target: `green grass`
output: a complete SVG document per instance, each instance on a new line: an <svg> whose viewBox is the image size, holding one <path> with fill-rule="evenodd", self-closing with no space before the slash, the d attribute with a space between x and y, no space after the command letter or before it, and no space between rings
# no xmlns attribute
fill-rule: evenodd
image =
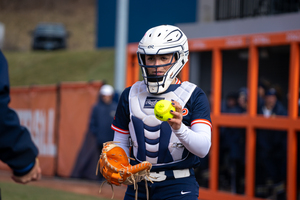
<svg viewBox="0 0 300 200"><path fill-rule="evenodd" d="M109 200L105 198L101 198L93 196L78 194L52 189L28 185L24 185L13 183L0 182L1 196L3 200Z"/></svg>
<svg viewBox="0 0 300 200"><path fill-rule="evenodd" d="M114 49L101 49L103 50L79 51L71 51L67 50L55 51L37 51L15 52L11 52L9 51L3 52L7 59L9 67L10 84L13 86L42 85L49 84L56 84L60 82L75 81L105 80L109 84L114 85Z"/></svg>

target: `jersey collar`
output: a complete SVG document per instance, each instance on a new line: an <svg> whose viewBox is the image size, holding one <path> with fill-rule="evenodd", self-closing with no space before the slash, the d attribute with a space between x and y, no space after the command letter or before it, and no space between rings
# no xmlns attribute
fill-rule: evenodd
<svg viewBox="0 0 300 200"><path fill-rule="evenodd" d="M181 84L181 82L177 77L175 83L176 84Z"/></svg>

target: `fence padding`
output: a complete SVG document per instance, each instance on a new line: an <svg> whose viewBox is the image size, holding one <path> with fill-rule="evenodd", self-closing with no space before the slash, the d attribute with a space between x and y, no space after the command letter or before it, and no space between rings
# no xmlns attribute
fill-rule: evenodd
<svg viewBox="0 0 300 200"><path fill-rule="evenodd" d="M11 88L11 102L9 106L16 111L20 119L20 123L30 131L32 139L39 150L39 158L42 171L42 175L51 176L57 175L67 177L71 175L77 156L83 142L87 129L91 110L93 105L96 101L102 82L98 81L89 83L84 82L76 83L62 83L61 85L41 86ZM0 169L9 170L8 166L0 161Z"/></svg>
<svg viewBox="0 0 300 200"><path fill-rule="evenodd" d="M43 175L53 176L55 173L56 142L55 138L55 126L57 102L57 90L56 86L36 86L32 87L12 88L10 93L11 99L9 106L16 111L20 119L20 123L26 127L30 131L32 139L38 148L39 150L39 156L40 164L42 169ZM6 167L1 167L1 169L6 169Z"/></svg>
<svg viewBox="0 0 300 200"><path fill-rule="evenodd" d="M71 84L65 83L61 85L60 100L60 106L59 110L60 116L59 124L58 147L58 153L57 174L60 176L69 177L71 174L86 133L88 126L89 119L92 106L96 102L99 90L101 85L96 83L90 84L83 83Z"/></svg>

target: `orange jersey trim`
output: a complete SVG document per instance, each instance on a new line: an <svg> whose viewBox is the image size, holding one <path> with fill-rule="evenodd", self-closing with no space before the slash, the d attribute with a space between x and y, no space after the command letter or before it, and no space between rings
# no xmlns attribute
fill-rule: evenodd
<svg viewBox="0 0 300 200"><path fill-rule="evenodd" d="M181 84L181 82L177 77L176 80L175 84Z"/></svg>
<svg viewBox="0 0 300 200"><path fill-rule="evenodd" d="M211 122L205 119L195 119L197 120L193 120L191 123L191 127L192 126L195 124L201 123L209 125L212 129L212 125Z"/></svg>
<svg viewBox="0 0 300 200"><path fill-rule="evenodd" d="M113 130L123 134L129 134L129 131L128 130L124 130L117 127L112 124L111 127Z"/></svg>

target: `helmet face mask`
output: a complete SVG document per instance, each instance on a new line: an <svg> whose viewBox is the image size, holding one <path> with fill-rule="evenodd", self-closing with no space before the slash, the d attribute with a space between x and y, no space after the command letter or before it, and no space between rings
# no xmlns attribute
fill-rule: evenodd
<svg viewBox="0 0 300 200"><path fill-rule="evenodd" d="M152 65L140 64L140 65L142 69L142 74L144 81L147 86L148 91L150 91L155 94L159 92L158 89L160 87L164 87L165 84L168 76L172 76L174 74L170 74L170 70L176 63L177 62L175 58L176 53L174 52L171 57L170 61L164 64L158 65ZM158 68L168 68L164 74L162 75L157 75L158 73ZM146 56L144 55L139 55L144 57ZM144 60L143 63L146 63ZM148 72L151 70L151 73ZM152 89L149 88L152 87ZM174 78L176 77L175 75ZM156 88L156 92L155 90Z"/></svg>
<svg viewBox="0 0 300 200"><path fill-rule="evenodd" d="M183 32L177 27L168 25L162 25L148 30L142 39L139 44L137 53L139 64L141 68L143 78L146 85L149 93L156 94L162 93L167 90L170 85L179 73L185 64L188 60L188 46L187 39ZM147 65L145 58L147 54L147 56L164 55L168 55L166 54L172 55L170 62L159 65ZM154 67L157 73L158 68L163 68L167 69L163 75L153 75L153 70ZM152 74L149 74L149 70L152 70Z"/></svg>

